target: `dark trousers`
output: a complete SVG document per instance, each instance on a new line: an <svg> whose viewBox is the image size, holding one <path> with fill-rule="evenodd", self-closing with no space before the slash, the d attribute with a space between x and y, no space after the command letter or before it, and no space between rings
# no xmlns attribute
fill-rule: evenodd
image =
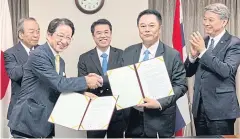
<svg viewBox="0 0 240 139"><path fill-rule="evenodd" d="M130 117L129 121L125 135L126 138L157 138L157 134L156 132L156 136L152 137L147 136L144 130L144 121L143 112L137 110L133 108L131 108Z"/></svg>
<svg viewBox="0 0 240 139"><path fill-rule="evenodd" d="M11 130L11 134L13 138L34 138L34 137L20 132L13 130Z"/></svg>
<svg viewBox="0 0 240 139"><path fill-rule="evenodd" d="M17 130L10 130L11 134L13 138L37 138L26 134L25 134L21 132L15 131ZM54 134L55 134L54 131L54 130L50 133L51 134L46 137L47 138L53 138Z"/></svg>
<svg viewBox="0 0 240 139"><path fill-rule="evenodd" d="M217 120L210 120L207 116L205 112L204 106L202 102L202 99L200 99L200 101L198 111L197 118L194 119L195 126L196 130L196 134L197 136L210 135L234 135L234 123L236 119Z"/></svg>
<svg viewBox="0 0 240 139"><path fill-rule="evenodd" d="M125 120L119 120L117 121L110 122L110 124L108 128L108 130L98 131L87 131L87 138L104 138L107 133L107 138L121 138L125 137L123 136L126 125L124 121Z"/></svg>

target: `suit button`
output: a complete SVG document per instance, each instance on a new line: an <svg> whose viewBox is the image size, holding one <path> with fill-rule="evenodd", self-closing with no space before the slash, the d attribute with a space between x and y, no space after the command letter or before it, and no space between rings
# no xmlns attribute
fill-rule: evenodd
<svg viewBox="0 0 240 139"><path fill-rule="evenodd" d="M108 91L110 89L105 89Z"/></svg>

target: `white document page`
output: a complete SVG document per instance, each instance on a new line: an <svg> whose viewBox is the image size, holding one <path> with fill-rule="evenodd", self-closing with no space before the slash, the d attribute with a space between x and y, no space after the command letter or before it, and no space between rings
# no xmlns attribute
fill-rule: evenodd
<svg viewBox="0 0 240 139"><path fill-rule="evenodd" d="M131 66L127 66L111 70L110 69L107 73L113 95L119 96L116 106L117 110L118 110L130 107L143 103L143 98L135 71L133 65L129 65Z"/></svg>
<svg viewBox="0 0 240 139"><path fill-rule="evenodd" d="M117 97L113 96L105 96L103 97L99 97L91 101L83 120L81 124L81 126L80 130L105 130L108 128L112 115L114 111L115 106L117 99Z"/></svg>
<svg viewBox="0 0 240 139"><path fill-rule="evenodd" d="M163 57L161 56L162 57L157 57L153 59L139 63L136 64L137 69L141 83L145 97L153 98L154 99L158 99L169 96L174 94L172 88L172 87L168 74L164 61Z"/></svg>
<svg viewBox="0 0 240 139"><path fill-rule="evenodd" d="M54 123L54 124L58 124L63 126L77 130L79 129L80 123L85 112L90 99L90 98L81 94L77 93L62 93L59 97L51 114L48 121Z"/></svg>

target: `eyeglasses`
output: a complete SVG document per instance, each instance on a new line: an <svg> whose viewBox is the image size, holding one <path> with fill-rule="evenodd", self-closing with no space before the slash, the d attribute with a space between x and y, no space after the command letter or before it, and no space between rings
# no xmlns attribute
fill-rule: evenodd
<svg viewBox="0 0 240 139"><path fill-rule="evenodd" d="M96 32L95 35L97 38L104 37L110 37L111 36L111 32ZM103 35L104 35L104 36L103 37Z"/></svg>
<svg viewBox="0 0 240 139"><path fill-rule="evenodd" d="M61 41L65 39L67 42L71 42L72 40L72 38L68 36L64 36L63 34L56 34L57 38L57 39Z"/></svg>

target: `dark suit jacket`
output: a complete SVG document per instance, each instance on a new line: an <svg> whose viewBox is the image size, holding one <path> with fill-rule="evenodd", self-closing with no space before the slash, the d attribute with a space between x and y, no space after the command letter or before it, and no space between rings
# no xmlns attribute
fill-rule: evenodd
<svg viewBox="0 0 240 139"><path fill-rule="evenodd" d="M35 137L46 137L50 134L53 129L53 124L49 123L48 119L59 96L63 92L84 91L87 87L86 82L84 77L76 77L68 78L64 77L65 64L62 58L60 64L60 73L58 74L55 69L55 58L51 50L49 45L47 43L40 46L30 54L29 58L24 68L24 72L21 89L17 102L14 107L12 112L8 126L13 130Z"/></svg>
<svg viewBox="0 0 240 139"><path fill-rule="evenodd" d="M17 95L19 94L21 87L21 83L23 75L23 65L27 62L28 56L28 55L25 49L20 42L19 43L12 47L6 50L4 53L5 64L6 70L11 80L12 91L11 95L11 99L8 110L7 118L8 120L10 116L14 105L15 105L17 99Z"/></svg>
<svg viewBox="0 0 240 139"><path fill-rule="evenodd" d="M80 54L78 65L78 76L85 76L89 74L90 73L95 73L101 76L104 76L103 73L100 62L97 52L96 48L95 48L91 50L81 55ZM109 59L108 66L108 70L120 67L121 65L121 60L123 51L119 49L112 47L110 47ZM109 83L104 82L103 87L96 89L89 89L88 91L93 93L98 96L108 96L112 95L111 89ZM111 121L123 120L122 117L122 112L120 111L116 112L115 112L113 116Z"/></svg>
<svg viewBox="0 0 240 139"><path fill-rule="evenodd" d="M200 59L197 59L195 63L190 63L189 58L185 61L185 65L187 77L192 77L195 73L195 80L193 102L193 108L192 106L193 115L196 119L199 105L200 93L202 98L206 114L210 120L234 119L240 116L240 110L236 94L235 79L237 69L240 62L240 39L233 36L226 32L219 42L215 47L212 52L206 51ZM208 45L209 37L205 39L206 46Z"/></svg>
<svg viewBox="0 0 240 139"><path fill-rule="evenodd" d="M181 60L180 55L177 51L170 47L164 44L160 41L156 53L155 57L162 56L163 56L168 73L175 95L169 97L163 98L158 100L162 107L162 110L156 109L150 109L144 108L144 130L147 136L150 137L156 137L156 133L158 132L159 136L162 137L169 137L173 136L175 127L176 104L177 99L184 95L187 90L186 79L185 71L184 66ZM140 53L142 48L142 43L138 43L140 44L136 44L129 47L124 50L123 59L123 66L129 65L132 64L139 62ZM131 114L131 110L132 108L129 109L129 114ZM127 128L127 132L132 132L128 130ZM161 90L159 90L159 93L161 93Z"/></svg>

